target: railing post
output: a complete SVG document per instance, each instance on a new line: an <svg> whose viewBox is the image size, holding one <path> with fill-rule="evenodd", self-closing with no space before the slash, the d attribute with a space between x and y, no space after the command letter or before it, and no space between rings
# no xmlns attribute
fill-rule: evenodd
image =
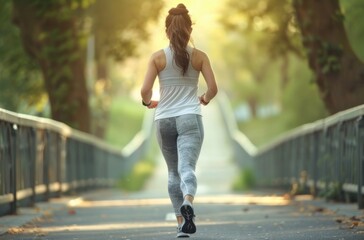
<svg viewBox="0 0 364 240"><path fill-rule="evenodd" d="M66 181L67 184L66 167L66 137L62 135L59 135L58 138L58 162L57 164L58 168L57 172L58 176L59 188L59 197L61 197L62 196L64 192L63 185Z"/></svg>
<svg viewBox="0 0 364 240"><path fill-rule="evenodd" d="M13 196L13 200L10 205L10 213L12 214L16 214L17 210L17 169L16 171L17 154L18 150L17 149L18 146L17 141L17 134L18 136L17 129L17 125L15 124L10 124L11 127L9 128L10 134L10 147L9 151L11 152L10 165L11 163L10 172L10 189Z"/></svg>
<svg viewBox="0 0 364 240"><path fill-rule="evenodd" d="M30 146L30 156L29 160L30 164L30 170L29 168L30 174L30 179L31 183L30 183L32 191L32 195L30 199L31 203L30 202L30 206L34 206L36 202L36 193L35 189L36 185L36 163L37 149L38 139L37 134L37 130L33 128L30 128L30 137L31 141Z"/></svg>
<svg viewBox="0 0 364 240"><path fill-rule="evenodd" d="M50 168L49 170L50 152L50 143L51 145L49 130L44 130L44 143L43 162L43 184L45 185L46 189L45 193L44 194L44 200L47 201L49 200L50 196L50 181L49 176Z"/></svg>
<svg viewBox="0 0 364 240"><path fill-rule="evenodd" d="M346 141L344 131L345 133L345 125L341 120L336 127L335 132L336 136L334 138L335 140L334 145L336 149L335 160L335 167L334 171L337 177L337 182L340 186L341 192L340 190L339 197L341 202L344 198L345 200L344 194L344 190L343 192L342 187L345 181L345 176L342 169L342 162L346 160L344 157L344 148L346 145Z"/></svg>
<svg viewBox="0 0 364 240"><path fill-rule="evenodd" d="M358 156L358 162L359 160L358 169L358 194L357 199L358 197L358 208L360 209L364 209L364 199L363 195L362 188L364 184L364 146L363 148L364 140L364 119L362 115L358 120L357 128L358 132L357 136Z"/></svg>
<svg viewBox="0 0 364 240"><path fill-rule="evenodd" d="M318 131L317 131L312 134L312 142L311 142L313 149L313 158L312 162L313 166L312 165L313 177L313 187L312 196L316 198L318 191L318 186L317 188L318 180L318 160L320 144L319 142L320 138L319 138L320 136Z"/></svg>

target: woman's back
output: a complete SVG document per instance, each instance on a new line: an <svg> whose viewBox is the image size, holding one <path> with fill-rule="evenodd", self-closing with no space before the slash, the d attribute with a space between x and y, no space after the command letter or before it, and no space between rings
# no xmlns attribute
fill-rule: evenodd
<svg viewBox="0 0 364 240"><path fill-rule="evenodd" d="M195 69L190 61L186 72L183 74L180 67L176 66L174 58L174 53L170 46L162 50L163 52L160 69L161 69L158 74L160 89L160 99L157 109L156 107L155 119L157 119L179 116L185 114L201 114L201 110L199 100L197 96L199 71ZM188 46L187 51L190 56L192 56L193 49ZM164 56L164 62L163 59L163 54Z"/></svg>

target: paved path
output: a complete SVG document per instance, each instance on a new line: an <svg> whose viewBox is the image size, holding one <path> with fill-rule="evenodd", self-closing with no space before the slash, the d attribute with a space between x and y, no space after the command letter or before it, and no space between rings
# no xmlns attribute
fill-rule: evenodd
<svg viewBox="0 0 364 240"><path fill-rule="evenodd" d="M191 238L200 240L215 239L245 239L250 240L265 239L280 240L335 239L339 240L364 239L364 229L362 221L348 218L348 214L354 214L359 217L360 212L355 209L355 205L330 205L332 208L321 208L329 206L321 201L307 201L303 200L291 202L280 195L274 195L267 192L232 193L230 189L232 183L237 173L232 161L232 153L229 147L227 137L223 130L222 120L217 113L217 106L212 104L204 108L205 140L197 170L199 185L198 192L195 203L197 231ZM55 199L49 203L39 204L43 217L35 219L23 227L15 227L9 230L10 234L0 236L4 240L15 239L93 239L98 240L107 239L152 240L174 239L176 226L166 187L166 167L160 156L158 167L154 175L144 191L131 194L127 194L111 189L88 193L77 199ZM345 216L339 216L340 210L345 210ZM4 222L4 218L0 218L0 227ZM21 218L21 215L13 218ZM68 208L65 203L69 203Z"/></svg>

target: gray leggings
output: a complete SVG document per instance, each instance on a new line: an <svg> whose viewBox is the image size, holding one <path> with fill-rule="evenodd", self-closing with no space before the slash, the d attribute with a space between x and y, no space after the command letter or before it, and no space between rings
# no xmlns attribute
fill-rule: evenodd
<svg viewBox="0 0 364 240"><path fill-rule="evenodd" d="M180 208L186 195L196 196L197 184L195 172L196 163L200 153L204 135L202 120L200 115L192 114L187 114L180 116L156 120L157 139L168 168L168 191L175 212L177 216L181 216Z"/></svg>

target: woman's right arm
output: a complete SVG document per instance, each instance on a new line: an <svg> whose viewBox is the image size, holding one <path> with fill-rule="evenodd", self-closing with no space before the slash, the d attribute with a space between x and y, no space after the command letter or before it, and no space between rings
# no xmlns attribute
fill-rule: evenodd
<svg viewBox="0 0 364 240"><path fill-rule="evenodd" d="M158 106L159 101L151 100L153 93L152 91L155 80L159 72L163 70L166 64L166 62L165 55L163 50L158 50L160 51L155 52L151 57L148 64L148 68L145 76L143 84L141 88L141 95L143 103L146 103L147 108L154 108Z"/></svg>
<svg viewBox="0 0 364 240"><path fill-rule="evenodd" d="M157 101L153 101L151 100L153 92L152 91L154 83L155 80L158 73L158 70L155 63L156 55L157 54L153 54L150 59L148 65L147 71L144 80L143 84L141 88L141 94L143 105L147 106L149 108L153 108L157 107L158 103Z"/></svg>

